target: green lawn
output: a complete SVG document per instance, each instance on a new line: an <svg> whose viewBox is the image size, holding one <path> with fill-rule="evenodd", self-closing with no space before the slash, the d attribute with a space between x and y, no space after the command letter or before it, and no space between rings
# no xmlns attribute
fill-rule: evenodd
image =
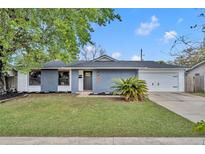
<svg viewBox="0 0 205 154"><path fill-rule="evenodd" d="M205 92L198 92L196 93L191 93L191 94L199 96L201 96L205 97Z"/></svg>
<svg viewBox="0 0 205 154"><path fill-rule="evenodd" d="M1 104L0 105L0 136L197 136L192 131L193 123L154 103L148 101L141 103L126 103L120 100L101 98L80 98L66 94L33 94L25 98L22 98Z"/></svg>

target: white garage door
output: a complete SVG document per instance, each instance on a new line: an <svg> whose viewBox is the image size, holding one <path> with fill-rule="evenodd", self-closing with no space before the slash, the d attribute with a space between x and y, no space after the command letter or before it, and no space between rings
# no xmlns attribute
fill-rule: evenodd
<svg viewBox="0 0 205 154"><path fill-rule="evenodd" d="M158 72L141 72L140 75L140 79L145 80L148 86L149 91L171 91L169 92L179 91L179 90L178 73L174 73Z"/></svg>

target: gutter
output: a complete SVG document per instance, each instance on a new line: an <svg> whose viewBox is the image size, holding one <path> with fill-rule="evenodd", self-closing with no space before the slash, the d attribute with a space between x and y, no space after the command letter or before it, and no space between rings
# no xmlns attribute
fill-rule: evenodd
<svg viewBox="0 0 205 154"><path fill-rule="evenodd" d="M92 70L99 69L136 69L141 70L139 69L154 70L158 69L162 70L166 69L167 70L185 70L188 68L158 68L142 67L57 67L59 68L55 67L51 67L47 68L41 68L41 70L62 70L60 69L64 70L62 69L67 70L72 70L87 69L94 69Z"/></svg>

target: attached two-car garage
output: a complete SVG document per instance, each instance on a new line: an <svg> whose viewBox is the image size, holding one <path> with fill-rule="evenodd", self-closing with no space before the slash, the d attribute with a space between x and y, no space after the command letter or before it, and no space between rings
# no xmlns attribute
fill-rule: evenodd
<svg viewBox="0 0 205 154"><path fill-rule="evenodd" d="M169 71L165 70L139 70L139 78L146 81L149 91L155 91L172 92L183 92L184 90L184 70L180 70L180 69L178 70Z"/></svg>

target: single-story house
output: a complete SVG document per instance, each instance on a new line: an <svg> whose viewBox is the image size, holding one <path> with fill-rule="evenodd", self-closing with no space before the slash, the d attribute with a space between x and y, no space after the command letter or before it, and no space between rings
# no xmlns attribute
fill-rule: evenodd
<svg viewBox="0 0 205 154"><path fill-rule="evenodd" d="M23 74L18 71L18 91L21 92L70 92L75 93L83 91L90 91L94 93L109 93L113 91L111 87L114 79L122 78L126 78L136 76L140 79L145 80L148 86L149 91L178 92L184 92L184 78L185 68L178 66L174 65L164 64L152 61L131 61L117 60L113 58L106 55L104 55L90 61L79 61L75 63L70 64L66 64L60 61L54 61L46 63L41 69L32 70L29 74Z"/></svg>
<svg viewBox="0 0 205 154"><path fill-rule="evenodd" d="M185 88L187 92L196 92L205 91L205 81L204 83L205 79L205 60L195 65L191 68L186 71L185 79L186 83Z"/></svg>

